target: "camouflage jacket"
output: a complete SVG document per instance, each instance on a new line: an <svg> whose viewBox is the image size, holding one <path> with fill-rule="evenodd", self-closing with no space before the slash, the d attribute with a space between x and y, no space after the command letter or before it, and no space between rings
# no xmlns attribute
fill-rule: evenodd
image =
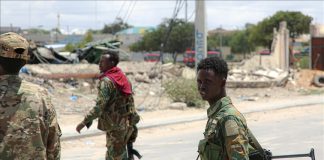
<svg viewBox="0 0 324 160"><path fill-rule="evenodd" d="M34 84L22 80L16 75L2 75L0 78L0 159L33 160L56 160L60 159L60 140L61 132L56 117L56 113L46 90Z"/></svg>
<svg viewBox="0 0 324 160"><path fill-rule="evenodd" d="M89 112L85 117L83 121L84 125L85 124L91 123L94 119L98 118L98 129L105 131L118 130L126 130L129 125L129 115L134 105L133 95L124 95L116 88L114 84L108 77L104 77L99 81L98 88L98 98L97 96L96 104Z"/></svg>
<svg viewBox="0 0 324 160"><path fill-rule="evenodd" d="M199 143L199 154L202 160L236 160L248 159L249 150L251 150L249 143L248 132L246 121L242 114L233 106L231 101L229 97L224 97L208 108L207 112L208 116L208 120L206 126L204 134L205 139L201 140Z"/></svg>

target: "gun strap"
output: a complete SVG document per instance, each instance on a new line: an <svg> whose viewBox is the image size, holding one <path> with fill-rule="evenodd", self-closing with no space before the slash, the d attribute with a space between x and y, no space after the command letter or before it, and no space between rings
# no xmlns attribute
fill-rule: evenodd
<svg viewBox="0 0 324 160"><path fill-rule="evenodd" d="M266 156L264 150L263 149L253 134L249 128L248 127L248 132L249 136L252 140L252 141L256 148L262 155L264 158Z"/></svg>

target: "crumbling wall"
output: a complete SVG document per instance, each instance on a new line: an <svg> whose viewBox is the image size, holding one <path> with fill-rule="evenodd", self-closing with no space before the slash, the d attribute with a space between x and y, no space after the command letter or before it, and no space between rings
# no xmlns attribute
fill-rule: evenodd
<svg viewBox="0 0 324 160"><path fill-rule="evenodd" d="M255 55L250 59L246 61L243 67L244 68L254 68L260 66L266 68L277 68L286 71L288 71L289 67L289 49L288 51L289 43L289 29L288 31L286 22L282 22L281 21L279 30L278 32L275 28L274 31L274 36L272 45L271 50L271 54L269 55Z"/></svg>

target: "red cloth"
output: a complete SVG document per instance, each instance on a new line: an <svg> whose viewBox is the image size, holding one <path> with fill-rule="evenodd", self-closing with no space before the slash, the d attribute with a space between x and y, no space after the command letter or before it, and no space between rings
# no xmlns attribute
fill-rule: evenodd
<svg viewBox="0 0 324 160"><path fill-rule="evenodd" d="M128 95L132 94L132 90L131 85L128 80L127 78L120 68L116 67L114 67L108 70L104 73L99 76L100 81L103 77L108 77L109 79L113 81L113 82L116 86L118 89L118 90L127 95Z"/></svg>

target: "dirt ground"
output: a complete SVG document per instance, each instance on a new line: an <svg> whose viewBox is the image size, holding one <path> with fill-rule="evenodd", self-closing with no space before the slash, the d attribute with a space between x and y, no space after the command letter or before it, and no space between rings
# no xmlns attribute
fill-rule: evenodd
<svg viewBox="0 0 324 160"><path fill-rule="evenodd" d="M43 86L51 93L52 100L58 115L59 121L64 125L69 125L76 124L81 121L83 117L95 104L97 90L96 86L99 80L93 79L68 79L48 80L39 78L32 76L22 75L26 80ZM186 108L181 110L170 109L169 105L173 102L165 93L161 83L164 79L154 78L147 81L141 81L135 80L138 74L139 75L145 76L146 72L149 74L150 68L155 65L150 64L148 68L145 68L146 64L132 63L133 64L123 63L120 65L125 70L128 77L133 84L134 92L135 105L142 117L142 121L148 121L152 117L161 119L178 115L189 115L205 111L207 104L201 108ZM292 99L299 96L311 94L324 94L324 88L315 87L312 83L313 77L315 75L324 75L324 71L304 70L294 72L294 76L290 77L285 87L253 88L227 88L227 93L232 99L234 103L247 106L252 102L261 103L265 103L287 98L288 97ZM175 67L171 65L167 65L163 70L163 76L166 77L175 79L179 77L179 66ZM96 66L92 66L90 71L95 70ZM81 67L82 72L86 72L83 66Z"/></svg>

